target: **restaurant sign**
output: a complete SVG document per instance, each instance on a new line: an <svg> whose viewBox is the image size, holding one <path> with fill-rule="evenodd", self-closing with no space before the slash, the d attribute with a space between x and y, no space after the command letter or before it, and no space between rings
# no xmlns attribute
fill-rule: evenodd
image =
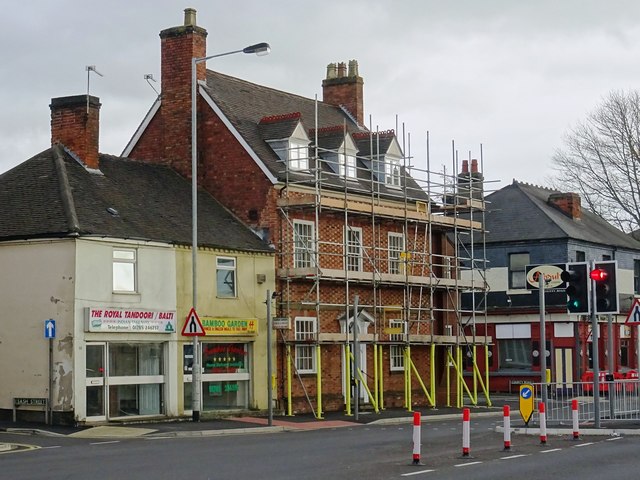
<svg viewBox="0 0 640 480"><path fill-rule="evenodd" d="M157 311L137 309L126 309L106 307L89 307L87 310L85 330L89 332L103 332L156 333L176 333L176 311Z"/></svg>
<svg viewBox="0 0 640 480"><path fill-rule="evenodd" d="M216 317L200 317L201 322L207 336L222 335L232 336L233 335L257 335L258 331L258 323L257 319L247 319Z"/></svg>

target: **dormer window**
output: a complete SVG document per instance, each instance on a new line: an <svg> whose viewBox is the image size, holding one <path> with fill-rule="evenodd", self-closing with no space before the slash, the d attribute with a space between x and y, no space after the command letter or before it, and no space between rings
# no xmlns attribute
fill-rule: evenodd
<svg viewBox="0 0 640 480"><path fill-rule="evenodd" d="M339 165L339 175L348 179L357 179L356 157L352 154L339 153L338 157Z"/></svg>
<svg viewBox="0 0 640 480"><path fill-rule="evenodd" d="M302 143L298 141L292 140L289 142L288 157L289 168L293 170L309 170L309 152L308 143Z"/></svg>
<svg viewBox="0 0 640 480"><path fill-rule="evenodd" d="M400 160L396 158L389 158L388 155L385 161L385 184L392 186L401 186L400 175Z"/></svg>

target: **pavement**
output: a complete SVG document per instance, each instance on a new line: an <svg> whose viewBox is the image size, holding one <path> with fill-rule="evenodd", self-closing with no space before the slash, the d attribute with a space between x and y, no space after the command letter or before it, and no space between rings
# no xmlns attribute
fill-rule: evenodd
<svg viewBox="0 0 640 480"><path fill-rule="evenodd" d="M0 431L16 433L49 436L64 436L74 438L111 439L136 438L198 437L228 435L269 433L312 430L327 428L335 428L356 427L366 425L393 425L412 424L414 414L404 409L386 409L377 413L370 411L360 411L356 421L355 415L348 415L344 412L327 412L322 419L317 419L311 414L297 414L293 416L274 415L270 423L267 417L249 415L210 419L202 419L198 422L194 422L189 418L143 422L139 420L134 423L120 421L92 426L52 426L36 423L0 421ZM511 421L512 433L516 434L539 435L539 428L527 428L520 419L517 406L510 397L493 402L493 406L470 406L471 420L480 417L494 417L498 420L503 414L502 406L506 403L511 404ZM580 435L640 435L640 421L626 421L607 424L598 429L585 425L580 427ZM437 421L462 419L462 413L460 409L448 407L415 409L415 413L420 411L422 424ZM547 435L572 435L572 429L561 425L559 429L552 425L547 428ZM0 454L7 444L0 443ZM497 426L495 431L502 432L504 428Z"/></svg>

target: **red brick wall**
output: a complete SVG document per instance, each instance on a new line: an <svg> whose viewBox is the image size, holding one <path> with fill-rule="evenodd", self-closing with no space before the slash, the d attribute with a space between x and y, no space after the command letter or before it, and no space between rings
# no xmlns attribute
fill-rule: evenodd
<svg viewBox="0 0 640 480"><path fill-rule="evenodd" d="M203 28L189 25L170 28L161 32L161 81L162 85L161 106L155 117L131 153L129 157L150 162L168 164L186 178L191 178L191 67L192 57L206 57L206 40L207 32ZM199 63L197 67L197 80L204 80L206 73L206 63Z"/></svg>
<svg viewBox="0 0 640 480"><path fill-rule="evenodd" d="M244 148L224 125L220 119L203 101L199 122L199 168L200 184L225 206L231 210L246 224L253 228L269 228L273 242L277 241L277 237L272 236L277 233L278 217L276 206L277 192L269 180ZM250 213L255 211L255 217Z"/></svg>
<svg viewBox="0 0 640 480"><path fill-rule="evenodd" d="M163 149L163 125L161 107L145 129L144 133L136 144L129 155L130 158L150 163L169 164L168 160L162 157Z"/></svg>
<svg viewBox="0 0 640 480"><path fill-rule="evenodd" d="M60 143L76 154L89 168L98 169L99 165L98 153L99 149L99 113L101 105L98 98L84 95L54 98L51 103L51 141L52 145Z"/></svg>
<svg viewBox="0 0 640 480"><path fill-rule="evenodd" d="M323 81L323 102L338 106L341 105L345 106L358 122L359 124L363 124L364 117L363 94L363 79L360 77L340 77L342 78L327 79Z"/></svg>

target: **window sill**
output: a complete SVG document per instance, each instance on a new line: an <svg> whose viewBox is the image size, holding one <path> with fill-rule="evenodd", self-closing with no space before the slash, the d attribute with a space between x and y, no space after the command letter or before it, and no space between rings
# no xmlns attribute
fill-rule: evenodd
<svg viewBox="0 0 640 480"><path fill-rule="evenodd" d="M112 292L112 301L118 302L129 303L139 303L141 300L141 294L136 292Z"/></svg>

